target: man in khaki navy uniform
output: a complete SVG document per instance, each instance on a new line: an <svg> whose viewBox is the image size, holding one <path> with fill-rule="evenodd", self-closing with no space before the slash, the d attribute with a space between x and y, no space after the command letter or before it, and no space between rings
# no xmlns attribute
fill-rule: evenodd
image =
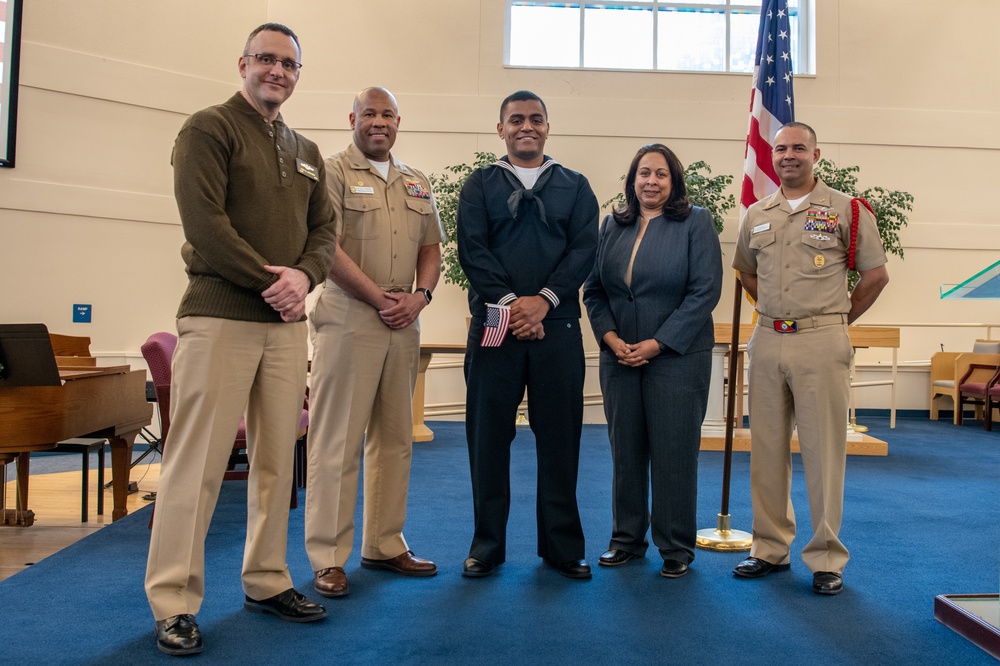
<svg viewBox="0 0 1000 666"><path fill-rule="evenodd" d="M334 266L310 317L314 350L311 375L309 451L304 543L315 574L314 585L319 594L334 598L350 592L344 566L352 550L360 457L364 450L364 500L361 566L409 576L432 576L438 572L433 562L415 557L403 537L412 446L412 396L418 369L419 345L419 313L429 304L440 273L442 231L428 180L422 173L394 159L390 154L400 121L394 96L384 88L368 88L358 93L349 117L354 140L345 150L326 159L327 186L339 214Z"/></svg>
<svg viewBox="0 0 1000 666"><path fill-rule="evenodd" d="M813 167L820 157L815 133L808 125L792 122L778 130L772 154L772 163L781 183L779 191L753 205L742 222L733 265L749 295L755 299L759 322L749 342L749 404L751 419L751 494L754 517L751 555L734 569L735 576L753 579L790 568L789 549L795 534L795 518L790 497L791 477L790 440L793 426L797 426L814 536L803 549L802 559L813 573L812 590L819 594L837 594L843 590L842 572L850 555L838 538L842 517L851 362L853 354L847 328L872 305L888 282L886 260L874 217L861 205L857 234L855 264L861 279L851 294L846 291L852 215L851 197L829 187L813 175Z"/></svg>

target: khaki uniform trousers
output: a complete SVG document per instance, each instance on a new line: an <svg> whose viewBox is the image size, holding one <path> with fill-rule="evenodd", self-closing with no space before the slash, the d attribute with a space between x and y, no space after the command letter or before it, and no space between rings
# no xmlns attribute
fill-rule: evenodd
<svg viewBox="0 0 1000 666"><path fill-rule="evenodd" d="M207 317L184 317L177 321L179 340L174 354L171 391L171 424L161 469L144 587L155 619L198 612L204 597L204 549L206 536L240 420L246 409L249 470L247 532L242 570L243 590L253 599L266 599L292 587L286 560L289 501L293 479L294 448L305 390L307 355L305 323L258 323Z"/></svg>
<svg viewBox="0 0 1000 666"><path fill-rule="evenodd" d="M310 382L310 426L305 521L305 547L313 570L345 565L352 551L362 446L364 451L364 491L362 557L374 559L391 559L409 550L402 533L405 520L412 447L412 396L418 370L419 342L418 322L402 330L389 329L371 306L328 283L310 316L314 351Z"/></svg>
<svg viewBox="0 0 1000 666"><path fill-rule="evenodd" d="M797 527L790 495L792 472L790 441L793 425L797 425L802 462L806 480L814 536L803 549L802 558L811 571L841 572L849 559L849 553L838 538L842 520L851 360L853 353L845 324L835 324L783 334L761 325L757 326L748 345L749 363L749 403L752 445L751 460L751 496L754 514L751 556L776 564L786 564Z"/></svg>

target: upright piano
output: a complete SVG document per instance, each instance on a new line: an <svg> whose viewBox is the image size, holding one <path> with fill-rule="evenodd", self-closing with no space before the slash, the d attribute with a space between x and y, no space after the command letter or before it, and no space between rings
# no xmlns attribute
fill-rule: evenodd
<svg viewBox="0 0 1000 666"><path fill-rule="evenodd" d="M142 428L151 423L152 407L145 399L146 370L131 370L129 366L98 366L89 351L90 338L50 335L45 330L58 376L48 385L4 385L18 382L0 382L0 465L16 460L18 511L0 507L0 524L30 525L35 517L28 507L28 488L30 453L53 448L61 441L77 437L106 438L111 444L114 506L111 519L118 520L126 515L130 463L135 438ZM7 358L8 366L17 362Z"/></svg>

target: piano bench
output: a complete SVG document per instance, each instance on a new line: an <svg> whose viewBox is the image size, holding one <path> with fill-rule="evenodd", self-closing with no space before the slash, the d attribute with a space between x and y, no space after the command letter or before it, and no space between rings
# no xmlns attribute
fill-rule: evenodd
<svg viewBox="0 0 1000 666"><path fill-rule="evenodd" d="M52 451L58 452L81 453L83 458L82 463L82 522L88 522L89 508L88 504L89 490L89 457L91 453L96 451L98 455L98 482L97 515L104 515L104 497L105 447L107 443L107 439L73 438L59 443Z"/></svg>

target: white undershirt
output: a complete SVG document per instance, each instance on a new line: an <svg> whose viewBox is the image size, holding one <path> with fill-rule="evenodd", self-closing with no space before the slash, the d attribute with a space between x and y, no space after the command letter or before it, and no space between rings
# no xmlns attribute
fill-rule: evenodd
<svg viewBox="0 0 1000 666"><path fill-rule="evenodd" d="M799 206L810 196L811 192L803 197L798 198L794 200L787 200L793 212L796 211Z"/></svg>
<svg viewBox="0 0 1000 666"><path fill-rule="evenodd" d="M511 165L526 189L532 189L537 180L539 172L541 167L529 168L524 168L513 165Z"/></svg>
<svg viewBox="0 0 1000 666"><path fill-rule="evenodd" d="M375 168L378 173L382 176L383 180L387 181L388 173L390 162L389 160L383 161L376 161L369 159L369 163Z"/></svg>

